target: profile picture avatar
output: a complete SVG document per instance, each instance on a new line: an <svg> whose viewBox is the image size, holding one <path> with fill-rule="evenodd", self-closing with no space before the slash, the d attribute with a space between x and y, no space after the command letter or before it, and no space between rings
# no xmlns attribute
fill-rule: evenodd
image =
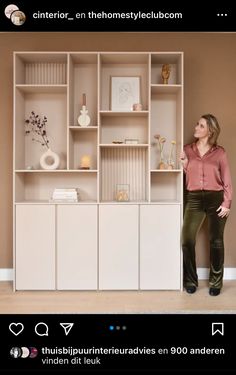
<svg viewBox="0 0 236 375"><path fill-rule="evenodd" d="M19 26L25 23L26 18L25 14L21 11L14 11L11 15L11 20L13 24Z"/></svg>
<svg viewBox="0 0 236 375"><path fill-rule="evenodd" d="M10 353L11 357L16 358L17 358L21 357L22 353L22 351L20 347L12 347L10 351Z"/></svg>
<svg viewBox="0 0 236 375"><path fill-rule="evenodd" d="M27 347L23 346L21 347L12 347L10 350L10 356L13 358L24 358L22 359L29 358L36 358L38 355L38 349L35 347Z"/></svg>
<svg viewBox="0 0 236 375"><path fill-rule="evenodd" d="M17 26L20 26L24 24L26 20L26 17L24 13L20 10L19 9L16 5L12 4L9 4L5 9L5 13L6 17L10 19L13 24Z"/></svg>

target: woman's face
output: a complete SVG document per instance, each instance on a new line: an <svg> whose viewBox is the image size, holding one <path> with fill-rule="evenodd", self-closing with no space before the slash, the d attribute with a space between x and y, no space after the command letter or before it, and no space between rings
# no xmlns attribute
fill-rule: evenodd
<svg viewBox="0 0 236 375"><path fill-rule="evenodd" d="M208 138L210 134L209 131L207 123L205 119L204 118L200 118L200 119L195 127L194 136L195 137L199 139L201 139Z"/></svg>

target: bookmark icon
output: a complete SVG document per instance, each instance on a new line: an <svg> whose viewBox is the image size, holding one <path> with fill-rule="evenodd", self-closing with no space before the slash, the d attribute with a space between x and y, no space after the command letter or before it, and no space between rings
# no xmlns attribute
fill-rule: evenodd
<svg viewBox="0 0 236 375"><path fill-rule="evenodd" d="M64 323L60 323L61 326L64 330L66 336L67 336L74 325L74 323L66 323L62 322Z"/></svg>
<svg viewBox="0 0 236 375"><path fill-rule="evenodd" d="M223 336L224 336L224 323L220 322L216 322L212 323L212 336L213 336L218 333L219 334Z"/></svg>

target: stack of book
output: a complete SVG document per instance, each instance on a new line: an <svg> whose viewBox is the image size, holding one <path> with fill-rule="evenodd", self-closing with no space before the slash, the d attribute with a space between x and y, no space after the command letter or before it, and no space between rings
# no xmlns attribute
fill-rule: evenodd
<svg viewBox="0 0 236 375"><path fill-rule="evenodd" d="M76 188L58 188L54 189L51 200L53 202L59 202L57 203L66 202L73 203L78 202L79 196L78 192Z"/></svg>

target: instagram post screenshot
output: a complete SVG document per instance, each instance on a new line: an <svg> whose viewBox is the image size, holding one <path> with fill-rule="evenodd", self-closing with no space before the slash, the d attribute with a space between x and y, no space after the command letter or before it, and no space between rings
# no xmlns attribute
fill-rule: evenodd
<svg viewBox="0 0 236 375"><path fill-rule="evenodd" d="M235 191L236 183L236 125L236 12L230 1L215 3L206 8L206 2L201 1L191 4L183 2L110 3L39 1L0 1L0 166L1 173L0 196L0 374L7 374L189 374L236 374L236 240L234 236L236 225Z"/></svg>

